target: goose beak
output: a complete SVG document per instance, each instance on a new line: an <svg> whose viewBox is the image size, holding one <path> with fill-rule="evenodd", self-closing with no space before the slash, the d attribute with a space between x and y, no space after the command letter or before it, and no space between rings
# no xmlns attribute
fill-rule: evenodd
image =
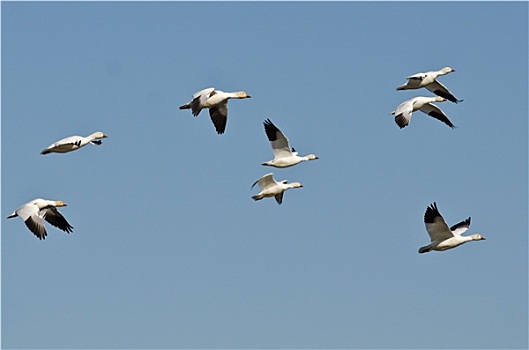
<svg viewBox="0 0 529 350"><path fill-rule="evenodd" d="M108 135L104 134L103 133L103 138L108 138Z"/></svg>

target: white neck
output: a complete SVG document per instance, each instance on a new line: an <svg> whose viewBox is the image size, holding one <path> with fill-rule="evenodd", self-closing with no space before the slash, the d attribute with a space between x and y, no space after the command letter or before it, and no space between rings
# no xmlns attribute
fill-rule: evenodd
<svg viewBox="0 0 529 350"><path fill-rule="evenodd" d="M98 139L100 138L98 132L94 132L96 133L93 133L87 136L86 139L88 139L88 141L92 141L93 140Z"/></svg>
<svg viewBox="0 0 529 350"><path fill-rule="evenodd" d="M447 68L444 68L436 72L437 76L441 75L445 75L451 72L452 71Z"/></svg>

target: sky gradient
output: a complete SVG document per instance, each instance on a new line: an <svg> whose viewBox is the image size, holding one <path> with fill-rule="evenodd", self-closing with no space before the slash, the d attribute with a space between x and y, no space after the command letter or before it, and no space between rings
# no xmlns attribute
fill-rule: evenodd
<svg viewBox="0 0 529 350"><path fill-rule="evenodd" d="M394 2L289 2L133 2L2 2L2 348L527 348L528 204L528 3ZM417 111L408 127L400 130L389 113L400 103L415 96L432 96L428 90L395 91L408 75L448 66L457 71L439 79L464 103L437 103L458 128L453 129ZM488 240L468 243L450 251L418 254L418 248L430 243L422 219L427 206L434 201L450 226L472 216L469 233L479 232ZM18 218L5 220L18 206L36 197L66 201L70 205L59 209L75 229L70 236L48 225L48 238L39 242ZM212 86L224 91L246 90L253 98L230 101L226 134L217 136L206 110L195 119L189 111L178 110L196 91ZM283 131L300 154L316 153L320 159L285 169L260 166L273 155L262 124L268 118ZM269 171L279 180L300 181L305 187L286 191L281 207L272 199L253 202L251 184ZM99 147L89 145L74 153L39 155L40 150L68 135L88 135L97 130L109 135Z"/></svg>

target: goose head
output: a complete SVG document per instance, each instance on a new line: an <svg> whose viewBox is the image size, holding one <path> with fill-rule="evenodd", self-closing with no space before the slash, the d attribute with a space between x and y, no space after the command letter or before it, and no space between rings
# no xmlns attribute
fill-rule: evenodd
<svg viewBox="0 0 529 350"><path fill-rule="evenodd" d="M241 91L236 93L237 98L241 99L250 98L251 98L251 95L250 95L244 91Z"/></svg>
<svg viewBox="0 0 529 350"><path fill-rule="evenodd" d="M62 201L55 201L55 205L56 207L60 207L67 206L67 203L66 203Z"/></svg>
<svg viewBox="0 0 529 350"><path fill-rule="evenodd" d="M310 154L306 156L308 160L312 160L319 159L319 157L314 154Z"/></svg>
<svg viewBox="0 0 529 350"><path fill-rule="evenodd" d="M446 98L438 96L437 95L434 99L435 102L443 102L447 100Z"/></svg>
<svg viewBox="0 0 529 350"><path fill-rule="evenodd" d="M298 182L294 182L290 184L290 187L293 188L300 188L304 186L300 183Z"/></svg>
<svg viewBox="0 0 529 350"><path fill-rule="evenodd" d="M471 235L472 240L486 240L482 235L478 234L475 234Z"/></svg>
<svg viewBox="0 0 529 350"><path fill-rule="evenodd" d="M441 69L441 71L443 74L447 74L452 72L456 72L454 71L456 70L450 67L445 67Z"/></svg>
<svg viewBox="0 0 529 350"><path fill-rule="evenodd" d="M102 132L98 131L99 132L96 132L90 135L91 138L96 139L108 138L108 136Z"/></svg>

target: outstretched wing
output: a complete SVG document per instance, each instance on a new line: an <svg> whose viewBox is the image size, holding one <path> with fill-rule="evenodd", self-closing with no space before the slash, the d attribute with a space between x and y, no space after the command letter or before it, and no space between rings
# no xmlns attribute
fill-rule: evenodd
<svg viewBox="0 0 529 350"><path fill-rule="evenodd" d="M431 103L427 103L420 108L421 111L436 119L437 119L452 128L456 128L453 124L444 113L440 108Z"/></svg>
<svg viewBox="0 0 529 350"><path fill-rule="evenodd" d="M210 96L214 94L214 88L208 88L203 90L202 90L193 94L193 99L191 103L189 104L192 110L192 112L193 116L197 117L204 106L207 100Z"/></svg>
<svg viewBox="0 0 529 350"><path fill-rule="evenodd" d="M427 231L432 241L441 241L453 237L452 231L451 231L441 215L438 210L435 202L427 208L424 216L424 220Z"/></svg>
<svg viewBox="0 0 529 350"><path fill-rule="evenodd" d="M76 149L80 147L83 143L83 137L75 135L77 136L72 136L64 138L52 144L42 151L40 153L44 155L53 152L61 153L65 153Z"/></svg>
<svg viewBox="0 0 529 350"><path fill-rule="evenodd" d="M274 196L276 200L276 201L280 206L282 203L284 193L284 191Z"/></svg>
<svg viewBox="0 0 529 350"><path fill-rule="evenodd" d="M452 226L450 229L455 237L455 235L460 235L468 230L470 225L471 220L470 216L469 218Z"/></svg>
<svg viewBox="0 0 529 350"><path fill-rule="evenodd" d="M406 79L410 80L414 80L421 81L426 77L426 73L416 73L416 74L406 77Z"/></svg>
<svg viewBox="0 0 529 350"><path fill-rule="evenodd" d="M228 108L227 99L225 101L214 106L209 108L210 117L213 123L218 134L223 134L225 130L227 122L228 112Z"/></svg>
<svg viewBox="0 0 529 350"><path fill-rule="evenodd" d="M397 124L401 129L410 124L413 108L413 100L408 100L399 105L393 113L395 116L395 121Z"/></svg>
<svg viewBox="0 0 529 350"><path fill-rule="evenodd" d="M40 211L40 216L42 216L47 222L63 231L68 233L72 232L73 227L69 224L62 214L54 207L50 207Z"/></svg>
<svg viewBox="0 0 529 350"><path fill-rule="evenodd" d="M264 123L265 132L271 144L275 159L279 158L290 157L292 154L291 149L288 138L267 118Z"/></svg>
<svg viewBox="0 0 529 350"><path fill-rule="evenodd" d="M277 183L273 177L273 173L268 173L255 182L254 183L252 186L252 189L257 183L261 189L262 190L263 190L271 185L273 185L277 184Z"/></svg>
<svg viewBox="0 0 529 350"><path fill-rule="evenodd" d="M437 95L447 99L448 100L454 103L462 102L462 100L458 100L445 86L436 80L434 80L434 82L426 86L427 89Z"/></svg>

